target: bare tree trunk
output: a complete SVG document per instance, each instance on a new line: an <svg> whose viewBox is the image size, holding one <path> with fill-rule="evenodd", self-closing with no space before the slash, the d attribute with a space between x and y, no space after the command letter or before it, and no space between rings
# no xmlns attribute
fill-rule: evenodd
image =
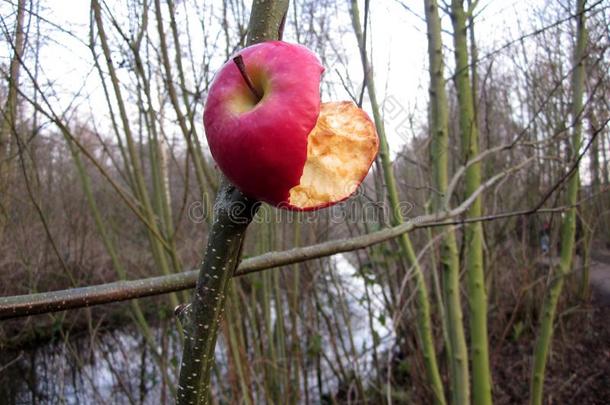
<svg viewBox="0 0 610 405"><path fill-rule="evenodd" d="M473 404L491 404L491 376L489 362L487 328L487 300L484 273L483 252L484 235L481 222L466 225L465 233L465 248L466 254L465 261L468 289L472 367ZM479 140L471 82L469 78L469 65L466 20L473 10L464 11L463 0L453 0L451 6L451 15L454 31L454 53L456 65L455 81L458 97L460 134L462 141L462 157L465 162L479 155ZM465 197L469 196L481 185L481 163L471 164L466 170L465 177ZM482 201L478 197L468 211L467 217L479 217L482 212ZM459 391L455 402L462 403L469 403L468 378L462 382L466 387ZM468 367L467 361L462 366Z"/></svg>
<svg viewBox="0 0 610 405"><path fill-rule="evenodd" d="M553 277L543 304L539 335L535 347L531 380L530 404L535 405L541 405L543 401L543 391L545 368L552 337L554 318L559 297L562 289L565 276L570 272L572 265L576 226L576 208L579 186L579 170L577 166L569 178L566 199L566 206L571 207L566 213L562 223L561 236L560 262L556 273ZM577 159L581 145L583 98L585 71L586 30L584 9L586 0L577 0L577 35L573 59L571 116L573 127L570 155L572 160Z"/></svg>
<svg viewBox="0 0 610 405"><path fill-rule="evenodd" d="M430 81L430 126L431 143L430 148L430 164L432 168L433 202L433 208L437 213L446 210L445 199L448 183L448 105L445 87L441 32L441 24L436 0L424 0L427 26ZM444 234L441 245L440 267L443 277L443 291L446 319L448 342L448 355L450 367L451 392L456 394L459 390L456 384L462 384L468 376L462 376L461 362L467 359L467 349L463 325L463 318L460 295L459 266L459 259L456 239L453 225L437 229L437 234Z"/></svg>
<svg viewBox="0 0 610 405"><path fill-rule="evenodd" d="M374 85L373 71L368 59L363 31L361 24L357 0L352 0L351 5L352 21L358 42L365 79L365 85L368 91L376 127L380 140L380 153L386 186L390 203L391 215L390 221L394 227L404 222L399 201L399 197L387 140ZM399 243L402 253L414 271L415 285L417 296L417 327L422 346L428 379L436 398L442 401L441 395L443 391L435 353L434 338L432 331L429 299L429 295L424 275L408 235L404 234L399 238ZM399 298L397 303L398 311L402 311L403 300ZM398 280L398 285L402 284L402 280Z"/></svg>
<svg viewBox="0 0 610 405"><path fill-rule="evenodd" d="M259 203L246 197L227 181L223 180L217 195L214 210L214 220L210 233L204 261L201 267L195 292L192 303L181 312L181 318L185 324L185 342L176 401L178 405L195 404L208 404L211 396L210 374L214 364L214 354L218 327L224 308L224 302L230 280L239 263L240 254L246 230L257 210ZM263 0L253 2L250 19L248 45L278 38L280 27L288 9L289 0ZM240 213L236 213L234 209L237 204L241 207Z"/></svg>
<svg viewBox="0 0 610 405"><path fill-rule="evenodd" d="M23 55L25 38L24 31L24 21L26 0L18 0L17 9L13 56L11 60L10 67L9 85L7 99L1 116L2 124L0 130L0 242L1 240L8 220L9 212L9 205L8 190L10 186L11 176L11 155L13 152L11 149L11 133L16 130L18 101L17 99L19 82L20 70Z"/></svg>

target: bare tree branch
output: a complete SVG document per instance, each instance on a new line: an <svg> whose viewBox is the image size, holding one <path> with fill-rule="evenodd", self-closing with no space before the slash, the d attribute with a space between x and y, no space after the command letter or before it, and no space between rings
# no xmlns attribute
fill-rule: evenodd
<svg viewBox="0 0 610 405"><path fill-rule="evenodd" d="M198 271L194 270L181 273L129 281L121 281L101 285L57 291L0 298L0 320L92 306L163 294L193 288L196 282ZM238 277L272 268L278 267L365 248L400 236L415 229L446 225L452 223L447 221L464 213L478 195L495 184L505 176L525 166L530 161L526 161L520 165L498 174L487 181L474 193L458 207L444 213L423 215L398 226L347 239L341 239L284 251L266 253L256 257L243 260L232 277ZM517 215L522 215L526 212L518 212L480 218L485 221ZM477 217L467 220L456 220L458 224L477 220Z"/></svg>

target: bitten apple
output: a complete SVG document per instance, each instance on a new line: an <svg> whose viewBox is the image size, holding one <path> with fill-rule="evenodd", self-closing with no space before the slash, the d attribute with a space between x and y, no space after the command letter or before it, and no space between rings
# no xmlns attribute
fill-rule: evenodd
<svg viewBox="0 0 610 405"><path fill-rule="evenodd" d="M270 41L247 47L235 55L242 58L242 73L234 59L227 62L216 75L210 88L204 111L204 124L208 142L212 155L225 176L245 194L279 207L297 210L311 210L331 205L347 198L354 193L366 175L377 153L378 141L374 126L366 113L350 102L328 103L320 104L320 80L323 69L316 55L303 46L279 41Z"/></svg>

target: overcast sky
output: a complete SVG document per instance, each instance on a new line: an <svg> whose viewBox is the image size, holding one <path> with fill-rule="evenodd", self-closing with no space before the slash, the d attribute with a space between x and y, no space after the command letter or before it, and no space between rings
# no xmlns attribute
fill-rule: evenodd
<svg viewBox="0 0 610 405"><path fill-rule="evenodd" d="M426 115L427 85L428 81L425 24L423 20L423 1L401 0L411 7L411 11L406 10L395 0L378 0L371 3L372 43L375 78L380 99L392 113L386 115L386 127L392 152L396 153L411 135L407 120L411 113L417 122L424 122ZM45 19L76 34L76 38L60 33L51 37L43 49L42 59L44 70L42 74L54 87L57 92L57 103L66 106L72 99L66 96L82 89L82 104L80 114L89 113L100 121L100 112L107 110L97 75L92 69L91 54L87 47L89 18L89 1L48 0L43 2L46 9L42 14ZM505 0L481 0L476 28L478 45L484 50L493 49L528 30L528 16L534 7L542 4L542 0L533 1ZM348 52L350 75L353 79L361 79L362 72L353 34L346 37L344 46ZM11 5L5 2L2 8L4 25L13 28L14 16L6 15ZM445 40L448 69L452 69L451 40L447 35ZM0 55L3 63L8 63L10 49L5 42ZM347 98L347 94L339 87L335 94L341 98ZM450 21L444 16L443 22L446 29L451 30ZM349 25L347 11L345 16L338 16L339 20ZM333 66L327 66L328 75L333 75ZM218 60L218 66L212 66L213 71L219 67L223 60ZM521 25L517 33L517 20Z"/></svg>

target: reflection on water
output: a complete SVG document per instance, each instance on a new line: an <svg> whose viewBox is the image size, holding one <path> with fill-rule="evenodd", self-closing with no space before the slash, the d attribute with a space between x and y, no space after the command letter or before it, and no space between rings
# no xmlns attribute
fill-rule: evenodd
<svg viewBox="0 0 610 405"><path fill-rule="evenodd" d="M78 336L66 334L60 340L29 350L0 354L0 404L172 404L181 353L181 343L173 320L165 320L152 329L153 346L147 343L134 325L104 332L95 328ZM324 312L332 313L338 329L332 334L318 329L321 353L310 355L307 342L299 340L300 349L305 356L304 372L306 381L293 382L301 387L294 387L302 393L308 392L300 398L319 398L323 393L316 391L316 379L322 378L326 390L335 391L340 389L340 382L329 364L341 357L354 373L364 379L370 378L375 372L371 359L373 338L371 328L375 329L378 352L388 351L394 338L390 320L382 324L377 320L383 312L380 286L369 285L370 302L362 299L365 290L364 279L356 274L356 269L340 254L333 259L335 282L326 284ZM215 397L222 403L231 403L231 385L239 382L217 377L230 374L227 365L229 361L223 334L220 334L216 352L217 369L214 375ZM254 403L263 403L265 398L260 379L265 377L256 369L266 361L264 353L257 353L250 343L244 350L253 371L254 382L249 386ZM351 348L343 348L336 343L349 341L348 337L353 339ZM275 308L271 306L271 322L275 323ZM332 277L330 273L322 273L324 277ZM315 360L320 360L319 369Z"/></svg>
<svg viewBox="0 0 610 405"><path fill-rule="evenodd" d="M178 351L176 345L177 339L170 337L162 338L159 327L155 330L161 343L158 348L160 354L155 361L150 348L135 329L124 328L114 331L95 334L91 337L70 338L27 351L15 353L3 353L0 362L4 365L0 375L0 404L154 404L171 403L172 396L170 386L173 386L176 377L173 365L178 363L175 356ZM166 364L162 369L169 370L164 377L159 365Z"/></svg>

